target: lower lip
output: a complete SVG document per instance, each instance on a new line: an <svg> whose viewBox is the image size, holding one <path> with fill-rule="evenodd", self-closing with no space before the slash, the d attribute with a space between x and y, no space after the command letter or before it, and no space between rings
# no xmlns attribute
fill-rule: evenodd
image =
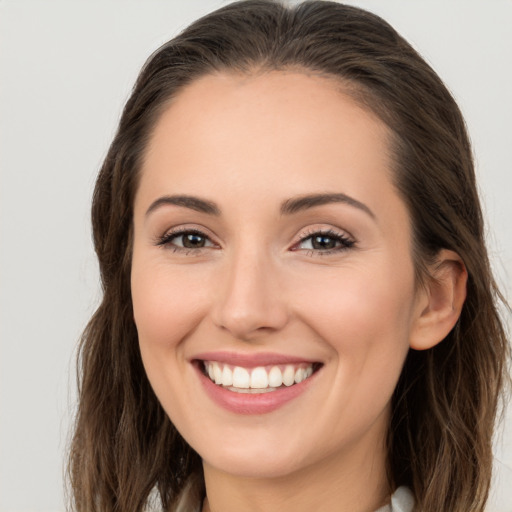
<svg viewBox="0 0 512 512"><path fill-rule="evenodd" d="M276 410L295 398L299 396L309 387L317 372L302 382L288 387L281 387L274 391L262 393L240 393L232 391L217 385L205 376L198 364L194 364L195 367L205 391L216 404L227 410L238 414L251 415L269 413Z"/></svg>

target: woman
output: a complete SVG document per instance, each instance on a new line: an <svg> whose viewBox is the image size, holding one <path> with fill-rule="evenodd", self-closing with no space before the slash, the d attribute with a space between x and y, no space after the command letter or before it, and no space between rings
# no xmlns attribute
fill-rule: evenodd
<svg viewBox="0 0 512 512"><path fill-rule="evenodd" d="M271 1L253 0L229 5L203 18L154 53L141 72L97 181L93 207L94 236L104 287L104 298L82 341L80 404L69 467L77 510L142 510L155 499L164 510L228 511L232 510L451 511L485 510L492 464L491 437L508 354L507 342L496 304L500 297L489 268L469 143L460 111L437 75L391 27L370 12L329 2L309 2L290 8Z"/></svg>

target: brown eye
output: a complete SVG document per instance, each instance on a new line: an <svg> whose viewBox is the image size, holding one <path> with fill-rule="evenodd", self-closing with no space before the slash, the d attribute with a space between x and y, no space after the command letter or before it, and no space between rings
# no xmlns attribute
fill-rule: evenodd
<svg viewBox="0 0 512 512"><path fill-rule="evenodd" d="M344 234L332 231L327 231L325 232L316 232L304 237L296 247L298 249L313 251L320 254L322 253L329 254L327 253L342 251L351 248L355 243L353 239L349 238Z"/></svg>
<svg viewBox="0 0 512 512"><path fill-rule="evenodd" d="M204 236L194 233L190 233L181 235L182 241L182 246L186 248L191 248L191 249L204 247L206 244L206 239ZM181 237L176 237L179 238Z"/></svg>
<svg viewBox="0 0 512 512"><path fill-rule="evenodd" d="M311 242L312 248L319 250L334 249L337 245L337 240L329 236L323 235L319 235L312 237Z"/></svg>
<svg viewBox="0 0 512 512"><path fill-rule="evenodd" d="M178 251L183 249L192 250L196 249L198 250L204 248L215 247L215 245L208 236L199 231L192 230L185 230L183 231L165 234L162 238L158 240L157 245L172 248Z"/></svg>

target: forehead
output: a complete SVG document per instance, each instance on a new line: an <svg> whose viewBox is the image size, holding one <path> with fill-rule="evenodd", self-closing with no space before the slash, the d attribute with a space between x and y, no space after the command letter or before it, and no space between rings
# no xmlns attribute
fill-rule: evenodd
<svg viewBox="0 0 512 512"><path fill-rule="evenodd" d="M384 186L392 193L391 177L390 130L369 110L365 109L345 91L341 82L330 78L301 72L270 71L251 75L220 73L204 76L185 87L165 108L153 131L143 162L139 196L146 196L145 203L165 188L165 192L205 194L228 191L252 198L256 195L285 197L315 191L327 192L334 190L362 198L374 191L376 201Z"/></svg>
<svg viewBox="0 0 512 512"><path fill-rule="evenodd" d="M262 135L271 133L281 129L296 136L324 136L327 143L330 133L337 134L345 128L354 133L364 131L366 135L386 139L392 134L385 124L367 108L362 106L362 93L354 85L329 76L315 74L305 71L263 71L246 74L230 72L217 73L204 76L181 89L164 108L156 128L150 149L157 143L165 130L179 124L181 128L174 136L181 136L191 129L206 132L221 128L226 132L230 131L228 121L235 122L232 135L242 136L247 133L257 133L259 129ZM300 133L307 123L307 133Z"/></svg>

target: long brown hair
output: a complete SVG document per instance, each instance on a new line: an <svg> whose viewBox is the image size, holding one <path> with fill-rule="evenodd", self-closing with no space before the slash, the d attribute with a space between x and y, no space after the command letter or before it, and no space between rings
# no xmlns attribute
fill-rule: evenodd
<svg viewBox="0 0 512 512"><path fill-rule="evenodd" d="M200 457L183 440L163 410L151 388L143 369L133 317L130 288L133 201L144 151L158 117L178 91L197 78L213 72L297 69L337 78L352 97L379 116L393 132L394 182L409 210L413 226L414 257L419 281L426 279L426 266L443 247L454 251L461 256L469 275L466 301L458 323L444 341L428 351L410 350L392 401L392 416L388 437L389 478L392 486L407 485L414 491L417 512L463 512L484 510L491 478L493 429L510 350L498 311L500 295L492 276L485 247L483 222L476 186L470 143L460 110L439 77L398 33L379 17L361 9L327 1L313 1L289 7L267 0L250 0L231 4L205 16L156 51L143 68L123 112L119 127L98 177L93 200L92 223L103 288L103 300L83 334L79 354L79 403L69 465L74 507L78 511L142 511L152 498L166 511L173 507L186 485L200 496L202 478Z"/></svg>

